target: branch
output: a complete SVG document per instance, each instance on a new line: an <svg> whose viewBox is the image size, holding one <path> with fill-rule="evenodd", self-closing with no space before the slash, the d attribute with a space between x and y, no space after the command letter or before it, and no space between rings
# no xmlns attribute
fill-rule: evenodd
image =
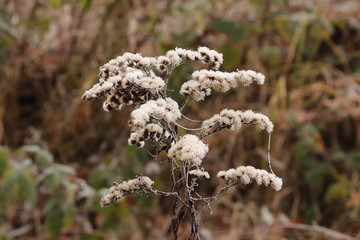
<svg viewBox="0 0 360 240"><path fill-rule="evenodd" d="M176 196L176 197L179 201L183 203L184 206L189 207L188 204L185 203L181 198L177 192L166 192L158 190L150 189L151 190L147 190L150 192L158 195L167 197L170 196Z"/></svg>
<svg viewBox="0 0 360 240"><path fill-rule="evenodd" d="M291 224L287 225L281 225L276 227L287 229L292 229L301 230L318 232L330 237L343 240L356 240L355 238L336 231L320 226L316 226L303 224Z"/></svg>
<svg viewBox="0 0 360 240"><path fill-rule="evenodd" d="M203 201L210 202L216 200L220 195L228 190L232 187L240 183L238 182L234 182L236 183L233 183L229 185L227 185L224 187L217 193L213 196L204 198L203 197L199 198L192 198L192 200L199 201Z"/></svg>

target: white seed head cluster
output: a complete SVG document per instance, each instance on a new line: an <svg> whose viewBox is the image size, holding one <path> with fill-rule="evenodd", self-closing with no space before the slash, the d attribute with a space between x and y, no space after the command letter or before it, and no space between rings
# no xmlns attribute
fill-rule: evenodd
<svg viewBox="0 0 360 240"><path fill-rule="evenodd" d="M221 65L223 62L223 55L214 50L210 50L209 48L205 47L199 47L198 50L202 57L202 61L206 63L211 63L213 69L219 69Z"/></svg>
<svg viewBox="0 0 360 240"><path fill-rule="evenodd" d="M240 85L244 86L248 86L254 82L260 85L264 83L265 77L263 74L250 70L240 70L233 72L227 72L208 70L201 70L197 71L194 71L191 77L192 79L184 83L181 87L180 93L185 96L192 97L195 101L199 101L210 95L212 89L221 92L225 92Z"/></svg>
<svg viewBox="0 0 360 240"><path fill-rule="evenodd" d="M214 116L209 119L205 120L202 124L201 129L201 133L204 135L208 135L216 131L226 128L233 130L236 130L241 128L242 124L241 119L237 111L225 109L218 114L215 114Z"/></svg>
<svg viewBox="0 0 360 240"><path fill-rule="evenodd" d="M273 130L274 126L273 124L268 117L263 114L259 113L255 113L251 110L247 110L243 112L239 111L237 111L240 116L242 123L247 124L252 124L256 126L259 130L265 130L269 133L271 133Z"/></svg>
<svg viewBox="0 0 360 240"><path fill-rule="evenodd" d="M151 123L146 125L142 128L138 130L131 133L129 138L128 141L129 145L136 145L141 148L145 145L145 141L149 140L147 141L157 142L164 138L166 139L170 137L170 136L169 132L157 124Z"/></svg>
<svg viewBox="0 0 360 240"><path fill-rule="evenodd" d="M206 171L198 169L195 169L188 172L190 173L188 174L199 177L200 178L204 178L209 179L210 177L209 173Z"/></svg>
<svg viewBox="0 0 360 240"><path fill-rule="evenodd" d="M240 182L246 185L250 183L255 180L257 184L261 185L262 184L266 186L271 186L274 190L279 191L282 187L283 182L281 178L278 177L274 174L270 173L265 170L263 170L257 169L251 166L241 166L235 169L230 169L226 171L222 171L218 172L217 177L219 178L223 178L225 181L230 182Z"/></svg>
<svg viewBox="0 0 360 240"><path fill-rule="evenodd" d="M131 105L144 102L148 99L153 99L156 95L165 85L165 83L161 77L156 76L152 70L151 66L156 64L156 58L147 57L143 57L139 54L125 53L123 55L111 60L100 68L99 79L99 83L95 84L92 88L85 92L82 98L85 100L91 100L106 96L107 98L103 105L104 111L116 110L120 110L124 104Z"/></svg>
<svg viewBox="0 0 360 240"><path fill-rule="evenodd" d="M151 190L154 183L149 177L145 176L139 176L139 177L129 180L118 183L113 183L113 184L106 192L102 197L100 203L102 207L106 206L110 204L118 201L123 197L130 194L136 194L147 193L149 189L150 190Z"/></svg>
<svg viewBox="0 0 360 240"><path fill-rule="evenodd" d="M181 85L180 94L184 96L188 96L195 100L195 101L199 101L204 100L206 96L210 96L211 94L211 88L210 88L199 82L195 80L190 80Z"/></svg>
<svg viewBox="0 0 360 240"><path fill-rule="evenodd" d="M260 113L254 113L251 109L243 112L238 110L236 111L227 109L223 109L220 113L215 115L209 119L205 120L202 124L201 129L201 135L206 136L210 134L218 131L222 129L227 128L231 130L236 130L241 128L242 124L252 124L256 126L260 130L265 130L269 133L273 132L274 124L270 121L268 117Z"/></svg>
<svg viewBox="0 0 360 240"><path fill-rule="evenodd" d="M199 166L208 151L209 150L207 145L200 140L197 136L191 134L187 134L180 138L180 140L169 149L168 153L168 157L173 158L177 157L180 161L189 163L190 165L194 165Z"/></svg>
<svg viewBox="0 0 360 240"><path fill-rule="evenodd" d="M112 77L120 76L123 77L128 73L137 70L135 69L143 70L145 73L152 65L156 64L156 58L152 57L144 57L137 53L135 54L127 52L123 54L123 55L111 60L100 68L99 79L100 82L105 81Z"/></svg>
<svg viewBox="0 0 360 240"><path fill-rule="evenodd" d="M156 67L157 71L161 72L161 73L166 71L170 68L172 69L182 64L190 62L199 61L211 64L213 69L219 69L219 68L223 62L223 55L217 52L206 47L199 47L197 51L188 50L180 48L176 48L167 52L165 56L161 56L156 59Z"/></svg>
<svg viewBox="0 0 360 240"><path fill-rule="evenodd" d="M131 114L131 119L129 123L132 132L136 131L143 128L151 119L160 120L166 121L166 122L170 123L175 121L181 117L181 113L178 106L177 102L169 98L160 98L156 100L151 100L141 105L138 109L134 110Z"/></svg>
<svg viewBox="0 0 360 240"><path fill-rule="evenodd" d="M180 94L187 97L180 109L182 109L186 104L189 97L197 101L203 100L214 91L224 92L239 86L248 86L254 83L260 85L264 83L265 78L263 74L250 70L239 70L232 72L220 72L219 68L223 62L223 55L206 47L199 47L196 51L177 48L169 51L164 55L156 57L144 57L140 54L128 53L111 60L100 68L99 81L90 89L85 92L82 98L86 100L105 98L103 105L104 111L121 110L124 105L133 105L137 108L131 112L129 123L131 133L127 143L144 147L146 140L155 143L159 154L164 149L170 159L177 158L180 162L179 167L184 169L185 173L191 175L193 181L210 178L210 174L200 166L209 149L201 139L206 136L225 128L232 130L240 129L243 124L253 124L260 130L265 130L271 134L274 126L267 116L248 110L243 112L237 110L225 109L203 122L198 135L186 134L177 141L179 133L178 128L182 126L175 122L182 117L178 103L168 96L168 82L170 75L175 68L180 65L197 61L211 66L211 70L204 69L193 72L190 80L185 82L181 87ZM282 180L275 175L263 170L242 166L237 168L219 172L217 176L225 179L226 183L242 183L247 184L253 181L280 190L282 186ZM113 184L101 199L101 206L105 206L117 201L128 194L154 193L158 194L162 191L152 190L153 182L149 177L141 176L134 179ZM173 195L169 193L162 193L166 195ZM188 130L199 130L184 128Z"/></svg>

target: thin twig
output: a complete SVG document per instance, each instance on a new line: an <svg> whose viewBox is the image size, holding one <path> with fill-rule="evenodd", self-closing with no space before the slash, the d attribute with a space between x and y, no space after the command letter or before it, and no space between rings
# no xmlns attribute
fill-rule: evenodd
<svg viewBox="0 0 360 240"><path fill-rule="evenodd" d="M199 122L199 123L204 121L200 120L196 120L192 119L181 113L182 117L183 117L188 120L194 122Z"/></svg>
<svg viewBox="0 0 360 240"><path fill-rule="evenodd" d="M355 238L336 231L320 226L309 225L303 224L288 224L290 225L285 225L275 226L277 227L287 229L292 229L308 231L312 231L316 232L321 233L327 236L341 240L356 240Z"/></svg>
<svg viewBox="0 0 360 240"><path fill-rule="evenodd" d="M186 130L193 131L197 131L202 129L204 128L189 128L185 127L174 121L174 122L177 126Z"/></svg>
<svg viewBox="0 0 360 240"><path fill-rule="evenodd" d="M268 142L268 152L267 154L269 167L272 174L276 175L273 171L271 165L271 161L270 156L271 158L270 154L271 140L271 133L269 133Z"/></svg>
<svg viewBox="0 0 360 240"><path fill-rule="evenodd" d="M188 207L188 206L181 198L177 192L166 192L158 190L151 189L150 192L155 194L167 197L170 196L176 196L176 197L184 206Z"/></svg>

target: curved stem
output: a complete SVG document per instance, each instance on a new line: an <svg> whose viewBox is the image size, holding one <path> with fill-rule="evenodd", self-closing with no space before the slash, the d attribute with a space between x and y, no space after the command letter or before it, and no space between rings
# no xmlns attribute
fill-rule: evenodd
<svg viewBox="0 0 360 240"><path fill-rule="evenodd" d="M268 144L268 150L267 148L268 152L267 155L269 167L272 174L276 175L273 171L271 165L270 153L271 139L271 133L269 133Z"/></svg>
<svg viewBox="0 0 360 240"><path fill-rule="evenodd" d="M201 122L201 123L205 121L199 120L195 120L188 117L181 113L182 117L183 117L188 120L194 122Z"/></svg>
<svg viewBox="0 0 360 240"><path fill-rule="evenodd" d="M185 127L174 121L174 122L177 126L186 130L193 131L197 131L202 129L204 128L189 128Z"/></svg>

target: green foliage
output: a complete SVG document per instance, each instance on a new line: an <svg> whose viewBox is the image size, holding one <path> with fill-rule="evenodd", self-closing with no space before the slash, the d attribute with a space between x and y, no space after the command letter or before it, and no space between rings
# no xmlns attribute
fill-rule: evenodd
<svg viewBox="0 0 360 240"><path fill-rule="evenodd" d="M137 202L136 204L142 212L146 212L145 213L151 210L151 208L153 205L153 196L151 195L147 195L149 196L143 196L137 197Z"/></svg>
<svg viewBox="0 0 360 240"><path fill-rule="evenodd" d="M224 62L223 66L225 70L230 71L233 69L234 69L239 65L241 56L241 52L236 49L236 45L230 44L229 45L223 46L220 50L220 52L222 52L224 56Z"/></svg>
<svg viewBox="0 0 360 240"><path fill-rule="evenodd" d="M100 236L94 235L96 234L81 233L80 236L80 240L101 240L104 239Z"/></svg>
<svg viewBox="0 0 360 240"><path fill-rule="evenodd" d="M37 145L27 145L22 147L10 156L8 148L0 145L0 163L2 167L2 174L0 178L0 198L5 208L0 210L5 215L7 211L6 207L12 206L17 202L26 202L30 203L31 209L26 211L32 211L39 208L43 203L45 197L46 203L43 209L43 216L45 220L47 231L52 238L58 235L66 224L71 224L78 211L76 207L77 199L85 197L89 199L94 197L95 191L82 180L74 177L75 169L65 165L55 163L52 154L45 149ZM77 192L80 197L75 197Z"/></svg>
<svg viewBox="0 0 360 240"><path fill-rule="evenodd" d="M26 153L33 154L35 155L34 159L37 164L43 167L49 167L54 163L53 156L49 152L37 145L29 145L21 147L18 151L20 153Z"/></svg>
<svg viewBox="0 0 360 240"><path fill-rule="evenodd" d="M269 64L272 67L280 66L278 65L281 63L282 51L281 47L280 47L276 45L270 45L268 46L267 46L262 49L261 48L260 54Z"/></svg>
<svg viewBox="0 0 360 240"><path fill-rule="evenodd" d="M112 157L108 156L104 161L104 163L99 165L98 168L94 169L91 173L89 177L89 183L96 189L106 188L110 186L114 180L115 179L116 179L120 172L118 168L114 168L113 165L115 164Z"/></svg>
<svg viewBox="0 0 360 240"><path fill-rule="evenodd" d="M352 184L350 180L344 175L338 175L337 177L337 181L329 186L329 188L327 189L325 198L328 204L329 203L337 202L338 204L342 202L343 203L347 200L349 199L351 188L352 190Z"/></svg>
<svg viewBox="0 0 360 240"><path fill-rule="evenodd" d="M58 235L61 231L63 227L64 223L64 211L59 208L55 208L55 209L47 214L46 219L46 225L48 230L51 237L54 237Z"/></svg>
<svg viewBox="0 0 360 240"><path fill-rule="evenodd" d="M9 153L8 148L4 147L5 146L0 146L0 178L5 171L9 164Z"/></svg>
<svg viewBox="0 0 360 240"><path fill-rule="evenodd" d="M326 177L329 176L330 172L330 168L328 163L325 162L313 161L308 165L309 169L306 171L305 175L305 179L309 185L309 186L313 187L317 187L322 185L324 182Z"/></svg>
<svg viewBox="0 0 360 240"><path fill-rule="evenodd" d="M296 158L303 166L307 168L305 175L305 179L308 185L312 188L317 188L323 185L325 180L330 174L330 168L329 163L319 160L317 156L317 151L319 143L317 141L316 136L320 134L318 129L314 125L310 124L306 124L298 130L298 135L300 140L294 144L294 154Z"/></svg>
<svg viewBox="0 0 360 240"><path fill-rule="evenodd" d="M36 185L35 178L35 172L31 165L31 161L29 159L25 159L24 161L19 163L11 162L11 165L6 171L2 178L2 187L0 191L0 196L3 201L4 202L9 204L13 201L28 201L33 208L35 206L37 199Z"/></svg>
<svg viewBox="0 0 360 240"><path fill-rule="evenodd" d="M250 23L242 25L236 24L235 22L224 19L218 19L214 22L213 26L215 29L221 32L227 33L232 35L232 42L239 43L240 43L248 39L248 35L253 29L254 31L254 26Z"/></svg>
<svg viewBox="0 0 360 240"><path fill-rule="evenodd" d="M92 0L81 0L81 6L82 8L87 10L88 9L91 7Z"/></svg>
<svg viewBox="0 0 360 240"><path fill-rule="evenodd" d="M122 174L123 172L124 179L129 179L134 178L140 171L140 173L144 172L144 162L146 158L146 150L142 148L140 149L133 145L131 145L126 147L125 152L125 161L123 164L123 169Z"/></svg>
<svg viewBox="0 0 360 240"><path fill-rule="evenodd" d="M341 151L335 151L332 155L334 159L334 160L345 164L349 169L354 169L358 171L360 171L360 151L358 150L355 150L347 152Z"/></svg>

